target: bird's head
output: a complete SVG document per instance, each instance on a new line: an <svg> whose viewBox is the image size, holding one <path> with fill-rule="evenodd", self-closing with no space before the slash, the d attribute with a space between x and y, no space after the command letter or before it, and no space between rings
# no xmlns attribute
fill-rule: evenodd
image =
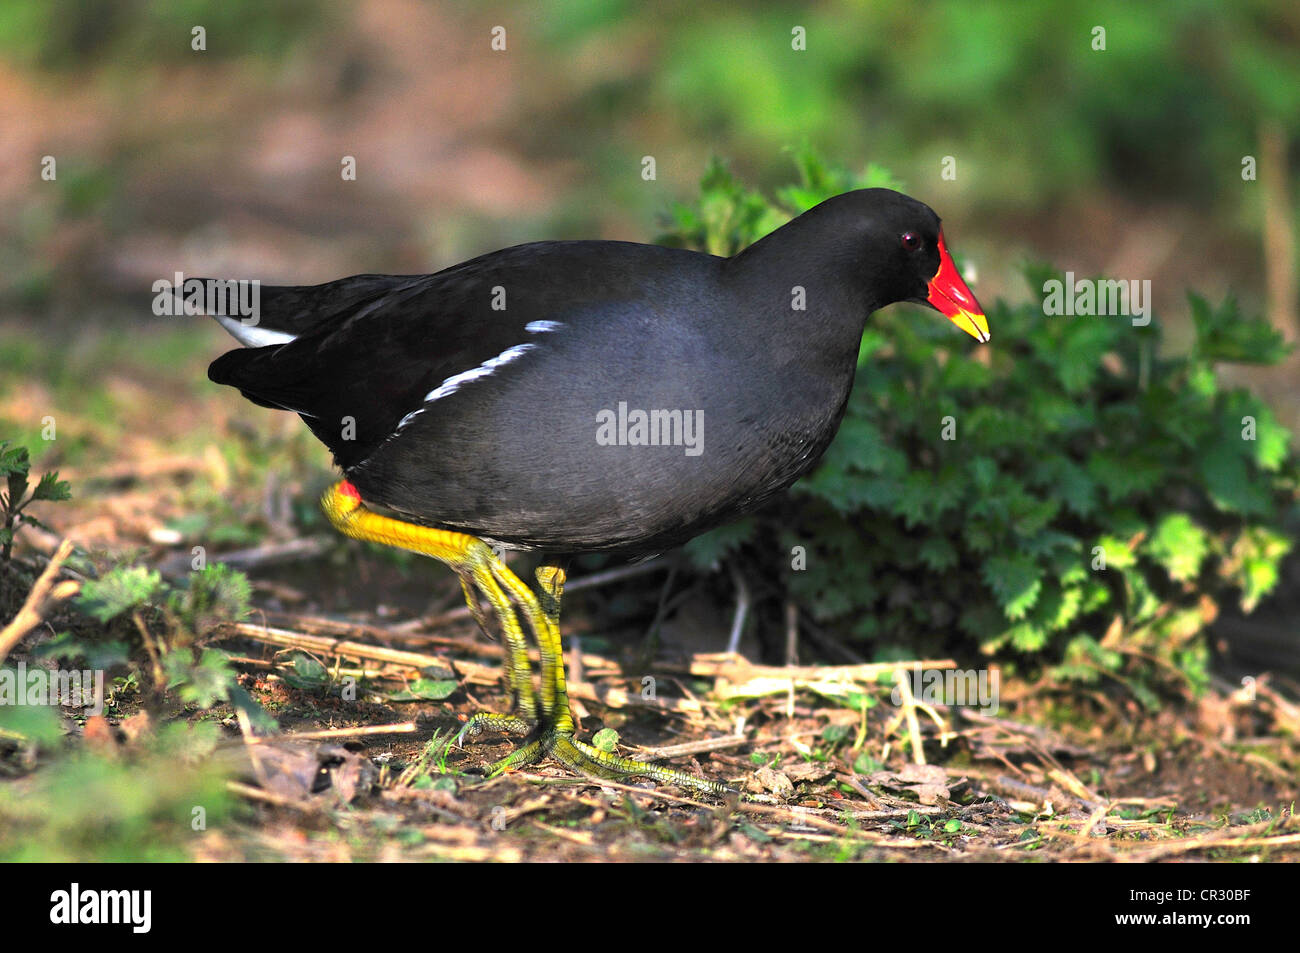
<svg viewBox="0 0 1300 953"><path fill-rule="evenodd" d="M946 315L955 325L979 341L986 342L991 338L983 310L959 273L947 248L939 217L926 204L890 189L861 189L831 198L801 217L815 221L818 227L835 232L835 245L849 256L845 263L872 289L875 308L902 301L926 304Z"/></svg>

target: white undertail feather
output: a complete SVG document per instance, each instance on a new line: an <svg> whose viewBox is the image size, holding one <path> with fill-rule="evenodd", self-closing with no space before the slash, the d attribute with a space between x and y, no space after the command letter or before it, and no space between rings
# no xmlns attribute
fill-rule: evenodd
<svg viewBox="0 0 1300 953"><path fill-rule="evenodd" d="M212 315L239 343L249 347L260 347L287 343L295 340L295 335L257 325L245 324L241 318L227 315Z"/></svg>

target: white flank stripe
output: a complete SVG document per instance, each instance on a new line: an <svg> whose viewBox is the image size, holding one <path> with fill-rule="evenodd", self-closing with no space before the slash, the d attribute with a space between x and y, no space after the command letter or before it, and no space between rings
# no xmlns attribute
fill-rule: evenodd
<svg viewBox="0 0 1300 953"><path fill-rule="evenodd" d="M515 360L531 350L536 349L537 345L531 344L523 344L512 347L477 367L453 376L447 379L425 397L425 404L430 403L457 391L461 385L489 376L497 369Z"/></svg>
<svg viewBox="0 0 1300 953"><path fill-rule="evenodd" d="M475 368L448 378L426 396L422 406L404 416L388 439L394 436L425 410L428 404L455 392L462 385L487 376L497 369L507 364L538 346L533 344L521 344L513 347Z"/></svg>
<svg viewBox="0 0 1300 953"><path fill-rule="evenodd" d="M395 429L395 432L401 430L424 410L423 406L409 413L402 418Z"/></svg>
<svg viewBox="0 0 1300 953"><path fill-rule="evenodd" d="M295 335L255 325L246 325L240 318L226 315L212 315L239 343L249 347L259 347L287 343L295 340Z"/></svg>
<svg viewBox="0 0 1300 953"><path fill-rule="evenodd" d="M545 320L529 322L525 327L525 330L530 333L542 333L556 331L564 327L561 322Z"/></svg>

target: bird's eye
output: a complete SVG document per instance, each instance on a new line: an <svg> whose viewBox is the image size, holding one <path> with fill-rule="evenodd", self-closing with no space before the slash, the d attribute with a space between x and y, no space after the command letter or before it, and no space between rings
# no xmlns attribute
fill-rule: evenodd
<svg viewBox="0 0 1300 953"><path fill-rule="evenodd" d="M923 242L919 235L913 232L906 232L901 237L901 241L902 245L907 251L912 252L920 250L923 244Z"/></svg>

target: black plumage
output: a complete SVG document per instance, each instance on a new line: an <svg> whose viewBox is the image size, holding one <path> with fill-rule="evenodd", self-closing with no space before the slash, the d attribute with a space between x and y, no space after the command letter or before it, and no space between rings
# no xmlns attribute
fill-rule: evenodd
<svg viewBox="0 0 1300 953"><path fill-rule="evenodd" d="M852 385L861 330L871 311L900 300L936 301L934 287L946 258L936 214L915 199L880 189L848 193L821 204L730 259L655 246L605 241L544 242L512 247L424 276L361 275L317 286L262 288L260 326L294 336L285 343L229 351L210 366L211 380L237 387L250 401L299 413L368 503L387 506L409 520L551 553L660 551L756 507L811 468L834 436ZM661 435L671 436L672 411L683 416L676 445L636 445L601 442L601 423L621 407L631 411L663 411ZM702 426L697 447L684 444L686 415ZM955 299L970 295L958 278Z"/></svg>

